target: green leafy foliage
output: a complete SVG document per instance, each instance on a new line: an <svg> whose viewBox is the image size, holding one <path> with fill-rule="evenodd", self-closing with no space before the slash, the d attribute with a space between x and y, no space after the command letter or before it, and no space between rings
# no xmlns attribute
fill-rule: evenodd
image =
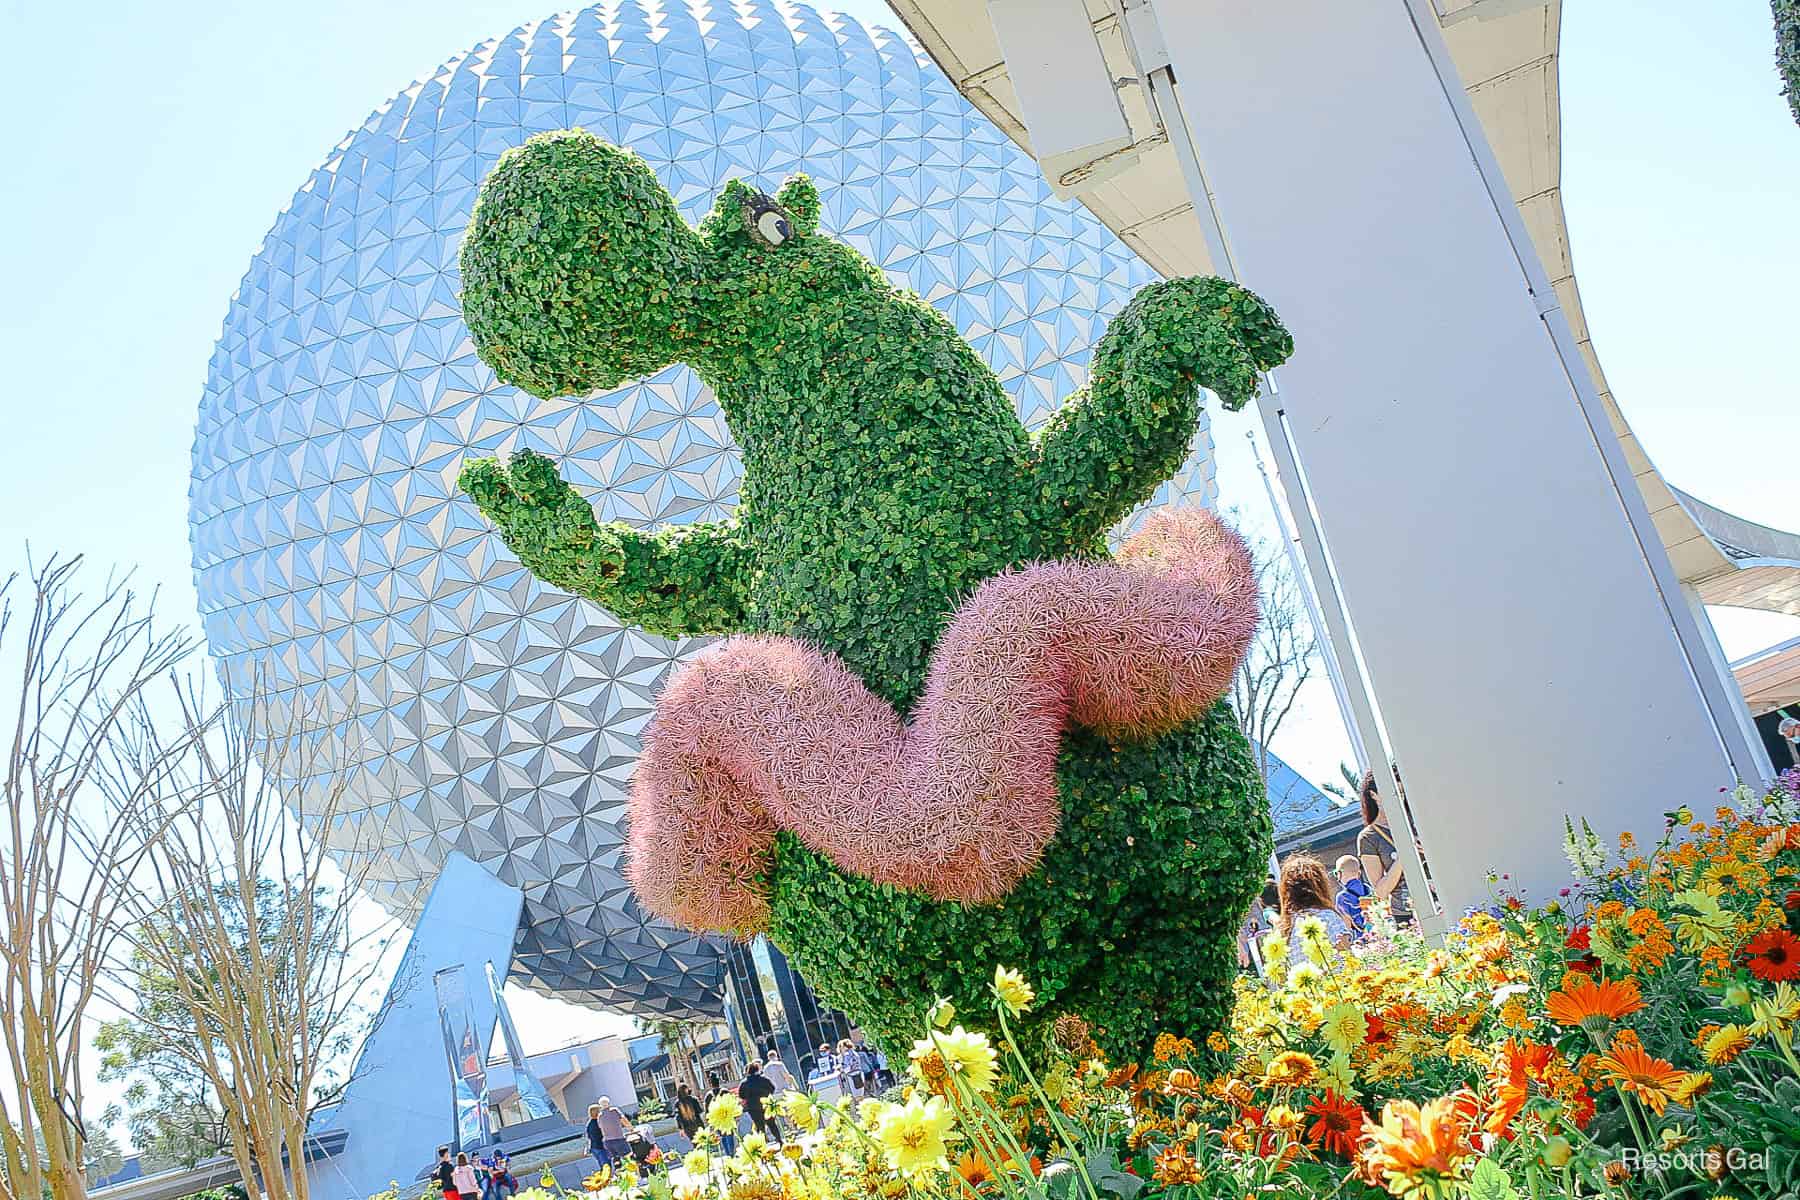
<svg viewBox="0 0 1800 1200"><path fill-rule="evenodd" d="M1235 408L1256 394L1256 373L1287 358L1293 343L1269 307L1247 290L1217 279L1175 279L1142 289L1096 347L1090 381L1035 438L1025 432L992 371L936 309L893 286L857 252L818 233L819 195L804 177L791 178L773 198L732 180L698 230L687 228L644 161L578 130L540 135L504 155L483 187L462 252L465 313L481 354L503 379L542 396L585 392L686 361L714 391L746 460L740 505L732 523L646 532L596 521L588 504L538 455L468 463L462 485L532 572L665 636L758 631L801 637L834 653L904 713L920 694L932 646L955 608L981 580L1027 561L1103 554L1104 533L1177 469L1190 444L1204 386ZM1065 824L1040 870L1001 905L966 909L867 884L785 839L771 868L772 934L823 994L894 1046L935 994L974 1003L995 961L1019 967L1054 1005L1086 1015L1112 1050L1135 1054L1159 1028L1206 1033L1223 1019L1235 921L1263 875L1271 834L1244 737L1223 709L1152 745L1116 746L1075 732L1066 737L1061 770Z"/></svg>
<svg viewBox="0 0 1800 1200"><path fill-rule="evenodd" d="M1796 121L1800 123L1800 0L1771 0L1776 39L1776 64L1783 86L1783 91L1793 112Z"/></svg>

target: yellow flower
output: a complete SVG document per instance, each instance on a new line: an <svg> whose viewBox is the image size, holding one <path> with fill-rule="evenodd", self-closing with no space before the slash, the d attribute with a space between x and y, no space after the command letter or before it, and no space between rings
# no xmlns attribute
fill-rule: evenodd
<svg viewBox="0 0 1800 1200"><path fill-rule="evenodd" d="M888 1106L875 1131L890 1166L905 1174L915 1174L945 1162L948 1141L953 1139L954 1114L941 1097L933 1096L923 1101L915 1098L903 1106Z"/></svg>
<svg viewBox="0 0 1800 1200"><path fill-rule="evenodd" d="M697 1148L688 1152L683 1159L684 1170L691 1176L704 1177L710 1173L711 1165L711 1157L706 1150Z"/></svg>
<svg viewBox="0 0 1800 1200"><path fill-rule="evenodd" d="M1322 1066L1317 1085L1337 1092L1341 1095L1353 1097L1357 1094L1350 1054L1334 1052Z"/></svg>
<svg viewBox="0 0 1800 1200"><path fill-rule="evenodd" d="M1206 1042L1209 1049L1215 1053L1225 1053L1229 1048L1229 1041L1223 1032L1215 1031L1208 1035Z"/></svg>
<svg viewBox="0 0 1800 1200"><path fill-rule="evenodd" d="M1280 1086L1303 1087L1312 1081L1317 1073L1317 1062L1311 1055L1300 1051L1287 1051L1277 1055L1269 1063L1265 1073L1265 1081L1268 1086Z"/></svg>
<svg viewBox="0 0 1800 1200"><path fill-rule="evenodd" d="M1791 1027L1800 1016L1800 996L1790 984L1784 981L1778 984L1774 996L1754 1000L1751 1005L1752 1022L1748 1032L1757 1037L1771 1037L1785 1045L1791 1037Z"/></svg>
<svg viewBox="0 0 1800 1200"><path fill-rule="evenodd" d="M927 1015L930 1024L938 1028L947 1028L956 1017L956 1009L954 1005L948 998L938 997L929 1008Z"/></svg>
<svg viewBox="0 0 1800 1200"><path fill-rule="evenodd" d="M1332 1050L1344 1054L1363 1043L1367 1034L1367 1023L1362 1012L1351 1004L1338 1004L1324 1011L1321 1031Z"/></svg>
<svg viewBox="0 0 1800 1200"><path fill-rule="evenodd" d="M1710 1072L1690 1072L1673 1088L1672 1095L1676 1103L1692 1108L1694 1099L1709 1090L1713 1082L1713 1077Z"/></svg>
<svg viewBox="0 0 1800 1200"><path fill-rule="evenodd" d="M1276 964L1285 961L1289 952L1289 942L1278 933L1272 932L1265 936L1262 942L1262 950L1265 963Z"/></svg>
<svg viewBox="0 0 1800 1200"><path fill-rule="evenodd" d="M869 1098L861 1101L856 1110L860 1127L868 1131L874 1131L886 1115L889 1109L898 1107L876 1098Z"/></svg>
<svg viewBox="0 0 1800 1200"><path fill-rule="evenodd" d="M1317 965L1310 961L1302 961L1293 967L1288 977L1288 985L1291 989L1298 990L1309 987L1317 983L1322 977L1322 973Z"/></svg>
<svg viewBox="0 0 1800 1200"><path fill-rule="evenodd" d="M1674 918L1677 934L1684 946L1696 952L1707 946L1723 945L1728 942L1736 922L1735 916L1722 908L1716 896L1700 888L1691 888L1674 894L1671 901L1677 908Z"/></svg>
<svg viewBox="0 0 1800 1200"><path fill-rule="evenodd" d="M1526 1005L1515 997L1505 1001L1500 1008L1499 1019L1503 1025L1516 1030L1528 1030L1532 1023Z"/></svg>
<svg viewBox="0 0 1800 1200"><path fill-rule="evenodd" d="M1002 966L996 966L993 983L994 993L1014 1016L1024 1013L1035 999L1034 990L1019 971Z"/></svg>
<svg viewBox="0 0 1800 1200"><path fill-rule="evenodd" d="M1728 1064L1737 1058L1751 1043L1751 1037L1743 1026L1736 1024L1726 1024L1715 1029L1707 1036L1701 1048L1708 1064L1715 1066Z"/></svg>
<svg viewBox="0 0 1800 1200"><path fill-rule="evenodd" d="M730 1092L722 1092L713 1101L709 1107L706 1116L707 1124L720 1133L736 1133L738 1119L744 1114L743 1106L738 1096Z"/></svg>
<svg viewBox="0 0 1800 1200"><path fill-rule="evenodd" d="M819 1115L810 1095L796 1091L788 1091L780 1098L779 1105L781 1113L803 1132L814 1132L819 1126Z"/></svg>
<svg viewBox="0 0 1800 1200"><path fill-rule="evenodd" d="M910 1055L915 1073L924 1078L921 1063L934 1054L940 1055L946 1069L975 1092L984 1093L991 1090L996 1074L997 1053L984 1034L967 1031L960 1024L950 1031L916 1041Z"/></svg>

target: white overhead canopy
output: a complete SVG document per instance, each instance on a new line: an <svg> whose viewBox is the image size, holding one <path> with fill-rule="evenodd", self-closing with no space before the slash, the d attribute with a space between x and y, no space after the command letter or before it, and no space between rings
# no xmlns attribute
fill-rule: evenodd
<svg viewBox="0 0 1800 1200"><path fill-rule="evenodd" d="M1759 716L1777 709L1800 705L1800 637L1771 647L1732 664L1733 671L1753 714Z"/></svg>
<svg viewBox="0 0 1800 1200"><path fill-rule="evenodd" d="M1557 66L1561 0L1434 0L1446 42L1589 369L1675 571L1706 603L1800 614L1800 536L1744 521L1678 492L1663 480L1618 408L1592 347L1577 287L1560 192L1560 123ZM1079 166L1051 183L1079 189L1080 200L1158 271L1167 276L1216 273L1176 157L1148 103L1111 0L1085 0L1094 33L1118 90L1133 142L1090 171L1085 186ZM969 100L1026 149L1031 149L1020 102L1008 74L987 4L960 0L888 0L899 18Z"/></svg>

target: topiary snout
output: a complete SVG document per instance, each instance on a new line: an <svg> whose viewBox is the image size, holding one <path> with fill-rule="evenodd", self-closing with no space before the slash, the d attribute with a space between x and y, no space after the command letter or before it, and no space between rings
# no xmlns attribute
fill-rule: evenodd
<svg viewBox="0 0 1800 1200"><path fill-rule="evenodd" d="M716 300L723 279L770 253L793 248L816 229L819 197L810 181L798 175L772 198L737 180L727 186L699 232L689 226L645 159L578 129L537 136L502 155L477 200L460 254L463 308L478 353L502 380L539 397L590 394L695 358L723 337L716 320L702 327L702 312L718 317Z"/></svg>

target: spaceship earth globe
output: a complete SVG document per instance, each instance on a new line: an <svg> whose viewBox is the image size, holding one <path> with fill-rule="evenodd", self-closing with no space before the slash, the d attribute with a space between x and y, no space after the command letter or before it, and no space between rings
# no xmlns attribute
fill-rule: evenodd
<svg viewBox="0 0 1800 1200"><path fill-rule="evenodd" d="M625 800L639 741L661 679L692 644L653 637L529 575L454 487L463 460L529 447L551 456L605 518L643 525L729 517L741 470L728 428L708 390L683 366L602 394L542 401L500 383L475 354L458 305L457 249L480 182L502 152L540 131L581 126L643 154L694 223L733 176L772 192L789 173L809 172L823 193L822 230L849 243L946 314L994 367L1027 423L1037 425L1083 380L1090 347L1150 270L1081 207L1052 198L1034 162L969 105L904 37L796 3L614 0L528 25L457 56L383 105L334 149L276 220L233 297L209 367L193 448L190 510L193 565L209 647L238 695L256 690L321 749L295 795L341 789L334 846L380 849L370 886L390 912L413 915L447 853L457 849L525 894L514 977L577 1002L648 1016L716 1014L724 971L715 944L642 914L620 873ZM1212 500L1210 441L1203 425L1188 463L1158 499Z"/></svg>

